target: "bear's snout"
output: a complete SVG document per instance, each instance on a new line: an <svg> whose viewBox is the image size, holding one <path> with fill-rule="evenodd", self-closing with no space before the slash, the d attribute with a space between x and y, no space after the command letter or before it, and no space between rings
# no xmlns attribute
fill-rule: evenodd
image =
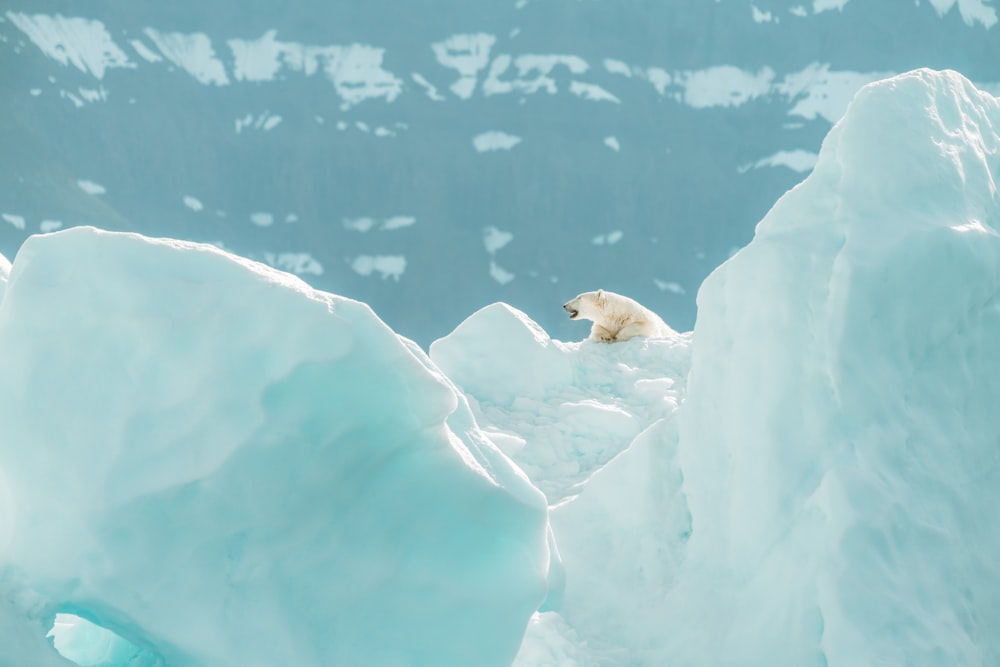
<svg viewBox="0 0 1000 667"><path fill-rule="evenodd" d="M564 304L563 308L569 313L571 319L576 319L579 313L576 309L571 306L571 302L567 302L569 303Z"/></svg>

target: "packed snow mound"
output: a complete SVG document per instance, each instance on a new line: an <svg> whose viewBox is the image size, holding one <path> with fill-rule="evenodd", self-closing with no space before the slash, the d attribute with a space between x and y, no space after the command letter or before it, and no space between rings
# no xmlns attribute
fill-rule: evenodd
<svg viewBox="0 0 1000 667"><path fill-rule="evenodd" d="M758 227L754 240L710 276L701 287L688 396L680 416L679 460L693 523L685 570L669 594L677 606L665 620L663 655L682 665L752 664L849 666L866 664L947 665L1000 664L1000 514L1000 420L996 419L1000 384L1000 100L978 90L958 73L920 70L865 86L825 141L813 173L777 203Z"/></svg>
<svg viewBox="0 0 1000 667"><path fill-rule="evenodd" d="M427 356L388 329L364 304L313 290L296 278L207 246L78 228L28 239L14 261L0 319L0 663L23 665L64 665L43 637L56 612L72 612L108 629L170 667L193 665L508 665L515 656L528 620L546 596L549 547L545 499L476 426L468 407Z"/></svg>

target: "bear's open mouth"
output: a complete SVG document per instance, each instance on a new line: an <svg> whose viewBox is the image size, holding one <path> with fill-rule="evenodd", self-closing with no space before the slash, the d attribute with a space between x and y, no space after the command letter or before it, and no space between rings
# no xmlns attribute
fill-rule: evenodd
<svg viewBox="0 0 1000 667"><path fill-rule="evenodd" d="M580 313L576 310L565 306L564 307L567 311L569 314L571 319L575 319L578 315Z"/></svg>

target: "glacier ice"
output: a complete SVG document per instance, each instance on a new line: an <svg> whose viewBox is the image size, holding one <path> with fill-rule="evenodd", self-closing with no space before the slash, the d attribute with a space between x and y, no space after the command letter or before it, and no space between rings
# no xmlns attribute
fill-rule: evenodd
<svg viewBox="0 0 1000 667"><path fill-rule="evenodd" d="M151 651L138 647L114 632L73 614L57 612L52 628L49 633L55 648L63 657L82 667L165 667L162 659Z"/></svg>
<svg viewBox="0 0 1000 667"><path fill-rule="evenodd" d="M435 342L430 354L467 393L487 433L496 428L515 446L509 453L550 497L552 526L566 575L560 606L532 617L516 666L727 665L994 664L1000 659L994 628L1000 627L1000 522L994 512L1000 486L1000 426L994 406L1000 383L1000 213L996 180L1000 170L1000 102L953 72L921 70L864 87L826 140L813 173L778 202L758 227L754 240L711 275L700 290L689 377L681 354L670 367L666 348L645 360L625 346L568 346L495 324L502 309L493 306L490 327L467 322L469 353L462 357L452 350L460 338ZM545 418L579 389L594 401L621 398L620 408L632 416L647 411L640 434L615 415L591 432L615 443L615 455L584 466L586 450L565 432L550 437ZM576 372L545 373L535 390L512 383L523 394L511 400L501 359L529 360L595 352ZM635 364L675 389L679 410L654 409L650 398L624 392L625 371ZM588 387L580 371L593 372L605 363L605 379ZM503 332L496 343L483 337L490 328Z"/></svg>
<svg viewBox="0 0 1000 667"><path fill-rule="evenodd" d="M863 87L824 142L814 173L779 200L758 227L754 240L710 276L701 287L688 397L681 418L679 457L694 523L687 558L700 570L671 593L688 602L672 619L694 619L684 636L669 642L678 659L799 665L905 664L909 665L990 664L1000 662L1000 646L992 630L1000 626L1000 521L994 512L1000 487L1000 427L994 403L1000 389L1000 208L996 180L1000 172L1000 100L977 90L958 73L920 70Z"/></svg>
<svg viewBox="0 0 1000 667"><path fill-rule="evenodd" d="M76 614L153 653L170 667L189 665L510 664L526 624L548 592L549 536L544 498L468 419L466 429L454 432L446 423L463 419L459 396L419 349L396 336L363 304L313 290L294 277L206 246L77 228L30 239L17 254L0 313L0 581L13 599L24 598L16 634L33 618L40 638L56 612ZM18 665L55 659L28 653Z"/></svg>
<svg viewBox="0 0 1000 667"><path fill-rule="evenodd" d="M555 341L527 314L502 302L481 308L425 352L387 329L363 304L312 290L293 277L205 246L79 229L31 239L15 257L0 308L0 664L69 666L43 638L56 613L77 614L119 634L108 654L123 656L131 646L167 666L270 664L503 665L572 667L765 665L988 665L1000 662L1000 517L1000 425L994 405L1000 390L1000 102L952 71L919 70L863 87L823 144L812 173L773 206L750 243L712 273L700 289L694 333L613 344ZM96 633L78 625L57 630L56 645L95 652Z"/></svg>
<svg viewBox="0 0 1000 667"><path fill-rule="evenodd" d="M19 667L27 665L34 667L73 667L74 663L62 658L46 640L47 620L43 605L38 604L36 599L25 591L16 589L9 580L10 574L0 569L0 642L0 665L7 667ZM2 495L0 499L7 500ZM7 507L6 502L1 507Z"/></svg>

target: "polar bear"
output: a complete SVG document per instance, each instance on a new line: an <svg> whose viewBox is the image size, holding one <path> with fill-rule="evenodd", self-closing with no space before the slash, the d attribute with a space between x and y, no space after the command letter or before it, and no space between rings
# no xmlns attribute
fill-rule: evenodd
<svg viewBox="0 0 1000 667"><path fill-rule="evenodd" d="M585 319L594 322L588 339L603 342L612 342L623 341L636 337L668 337L675 333L660 317L631 298L603 290L582 293L562 306L569 314L571 319Z"/></svg>

